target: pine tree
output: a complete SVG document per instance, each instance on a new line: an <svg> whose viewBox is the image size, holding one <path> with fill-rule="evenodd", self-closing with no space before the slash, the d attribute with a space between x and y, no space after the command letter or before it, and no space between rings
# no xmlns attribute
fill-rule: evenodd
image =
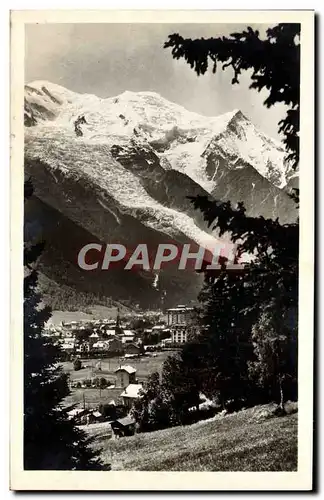
<svg viewBox="0 0 324 500"><path fill-rule="evenodd" d="M192 360L192 354L188 349L187 351L183 350L177 355L171 356L167 358L163 365L162 374L162 385L166 393L171 394L172 396L172 402L177 421L182 424L187 423L189 408L198 407L199 401L200 382L197 376L197 370L191 362Z"/></svg>
<svg viewBox="0 0 324 500"><path fill-rule="evenodd" d="M200 390L211 399L216 399L223 409L239 407L251 400L253 393L250 386L248 364L253 358L253 352L248 326L256 312L249 307L253 299L253 295L247 292L243 273L229 273L224 269L216 276L208 276L199 297L201 304L201 328L194 341L184 346L184 359L188 359L187 351L192 353L191 364L201 385Z"/></svg>
<svg viewBox="0 0 324 500"><path fill-rule="evenodd" d="M246 254L254 255L252 262L244 268L244 295L241 282L224 275L218 278L212 271L206 271L205 276L206 285L200 297L204 316L203 331L198 341L205 347L197 348L196 363L208 365L210 376L204 377L210 387L218 387L223 400L233 397L235 384L239 387L248 387L248 383L239 377L245 378L250 368L258 378L257 382L269 385L269 377L265 383L265 373L260 369L267 344L272 342L273 352L281 367L285 365L285 379L297 380L297 342L292 341L297 330L299 223L281 225L278 220L247 216L242 202L233 208L230 202L218 202L202 196L190 197L194 206L202 212L209 226L221 236L227 234L238 247L237 259ZM206 73L210 60L213 64L213 73L218 69L218 63L222 63L222 69L231 67L234 73L232 84L238 83L242 71L252 70L250 88L268 91L268 96L264 103L268 107L281 102L288 106L287 116L279 122L279 130L284 136L287 158L293 168L297 168L299 160L299 123L300 49L299 44L300 24L280 24L267 30L266 40L260 39L259 32L250 28L240 33L234 33L228 37L192 40L183 38L178 34L170 35L164 47L171 47L174 59L183 58L200 75ZM253 336L255 360L250 359L252 340L250 336L253 326L259 323L261 315L266 309L271 320L273 334L266 334L255 326ZM239 348L236 363L233 357L232 346L236 331L247 349ZM278 367L272 371L269 364L267 373L275 386L282 375L278 376ZM293 318L292 323L282 332L280 320L291 313ZM297 189L292 197L298 205L299 194ZM290 346L291 352L281 348L285 344ZM218 297L228 297L219 303Z"/></svg>
<svg viewBox="0 0 324 500"><path fill-rule="evenodd" d="M297 331L296 324L291 324L288 311L285 318L276 316L271 309L275 306L272 302L261 315L258 321L254 326L252 330L252 339L254 346L255 360L250 363L249 368L251 377L263 391L266 400L273 400L277 402L282 410L284 409L284 402L288 399L296 400L297 396Z"/></svg>
<svg viewBox="0 0 324 500"><path fill-rule="evenodd" d="M140 432L148 432L174 426L180 423L178 416L177 416L173 394L169 391L165 385L161 383L159 374L155 372L148 377L145 389L141 390L141 397L135 401L132 410L132 415L135 419Z"/></svg>
<svg viewBox="0 0 324 500"><path fill-rule="evenodd" d="M53 342L49 337L44 336L44 325L52 315L49 307L41 305L41 295L37 287L37 273L35 269L35 264L43 248L43 243L33 244L24 243L24 263L25 267L24 288L24 468L30 470L99 470L103 467L98 457L98 453L91 449L91 440L87 438L83 431L78 429L73 420L69 420L66 412L62 406L62 401L69 393L67 378L59 364L62 354L58 345ZM32 186L29 180L25 182L25 199L30 197L32 193Z"/></svg>
<svg viewBox="0 0 324 500"><path fill-rule="evenodd" d="M253 365L252 346L253 340L255 356L259 362L263 347L262 332L251 339L252 327L258 323L260 317L265 310L272 319L272 325L281 345L290 345L290 351L283 349L280 363L285 365L285 378L290 378L292 388L297 382L297 342L290 342L290 339L296 337L298 302L298 223L283 225L270 219L247 217L242 203L235 210L230 203L216 203L203 197L191 199L195 206L201 209L207 221L213 228L217 227L221 236L226 233L231 235L232 242L237 243L238 255L249 253L254 255L253 261L245 265L243 273L237 276L230 273L225 266L220 276L215 276L215 272L206 270L205 277L206 285L200 296L204 318L203 325L205 329L198 340L204 344L205 358L208 362L206 394L209 386L219 389L222 405L227 400L244 400L252 402L261 395L250 383L251 365L260 378L252 377L259 387L266 381L261 372L257 370L258 362ZM275 371L269 370L269 377L273 376L273 387L277 386L278 376ZM283 319L291 316L291 322L282 329ZM268 396L278 400L277 391L268 391ZM236 332L237 354L233 358ZM200 362L197 349L196 364ZM289 360L282 359L283 356L289 356ZM296 389L289 392L296 395ZM265 385L269 386L269 379Z"/></svg>

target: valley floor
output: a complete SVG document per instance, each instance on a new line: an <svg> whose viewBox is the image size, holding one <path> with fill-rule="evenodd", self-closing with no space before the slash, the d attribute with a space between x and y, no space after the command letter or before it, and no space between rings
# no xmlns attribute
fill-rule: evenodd
<svg viewBox="0 0 324 500"><path fill-rule="evenodd" d="M110 463L113 470L173 471L297 471L297 430L298 414L296 413L282 417L267 418L267 407L256 407L223 417L217 416L211 419L199 422L190 426L176 427L150 433L144 433L115 440L109 439L107 431L96 433L96 447L102 448L102 458L105 463Z"/></svg>
<svg viewBox="0 0 324 500"><path fill-rule="evenodd" d="M75 371L71 361L62 362L63 371L68 374L72 383L81 382L86 379L93 379L97 377L104 377L115 385L116 377L115 370L121 365L130 365L137 370L136 375L139 383L145 382L150 374L157 371L161 372L163 364L167 357L175 352L170 350L157 353L155 357L145 356L128 360L124 360L119 357L101 358L100 371L96 368L98 362L98 358L82 359L82 370ZM120 388L109 388L100 390L96 388L81 389L73 388L64 401L65 406L75 404L81 407L85 404L87 408L96 408L102 403L108 403L111 399L120 400L120 395L124 390Z"/></svg>

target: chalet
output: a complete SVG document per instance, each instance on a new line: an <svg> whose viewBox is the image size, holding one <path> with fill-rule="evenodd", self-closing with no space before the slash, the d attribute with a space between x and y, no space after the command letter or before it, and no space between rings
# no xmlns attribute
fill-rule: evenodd
<svg viewBox="0 0 324 500"><path fill-rule="evenodd" d="M69 420L73 420L71 419L78 421L84 416L87 414L88 410L80 408L74 408L67 413L68 417Z"/></svg>
<svg viewBox="0 0 324 500"><path fill-rule="evenodd" d="M135 420L128 416L125 417L111 422L112 433L112 437L116 439L121 437L134 435L135 433Z"/></svg>
<svg viewBox="0 0 324 500"><path fill-rule="evenodd" d="M103 417L102 413L97 410L98 411L94 411L90 413L89 413L87 421L87 423L97 423L102 422L104 421L104 417Z"/></svg>
<svg viewBox="0 0 324 500"><path fill-rule="evenodd" d="M126 388L129 384L135 384L136 382L136 369L128 365L122 365L124 366L120 366L116 371L115 369L116 377L116 387Z"/></svg>
<svg viewBox="0 0 324 500"><path fill-rule="evenodd" d="M135 400L139 398L140 396L140 392L143 388L142 384L129 384L126 388L122 393L121 396L123 399L124 405L129 409L131 408Z"/></svg>

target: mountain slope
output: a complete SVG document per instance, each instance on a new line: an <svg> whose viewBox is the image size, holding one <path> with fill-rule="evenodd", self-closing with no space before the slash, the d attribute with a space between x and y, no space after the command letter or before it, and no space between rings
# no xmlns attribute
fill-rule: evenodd
<svg viewBox="0 0 324 500"><path fill-rule="evenodd" d="M265 405L238 412L224 417L219 416L188 426L181 426L153 432L140 434L115 440L107 438L107 426L100 437L100 432L94 430L96 446L101 449L101 456L104 462L111 464L113 470L172 471L292 471L297 470L297 434L298 422L297 413L278 418L259 418L260 414L268 412L272 405ZM89 428L85 430L90 432Z"/></svg>
<svg viewBox="0 0 324 500"><path fill-rule="evenodd" d="M102 99L92 95L81 95L49 82L34 82L25 87L25 173L31 176L35 191L35 203L38 208L31 211L45 228L49 209L52 210L53 225L60 226L59 244L53 238L53 230L46 232L52 251L42 258L43 273L70 286L79 287L82 281L87 289L91 280L88 273L82 272L76 265L77 242L122 243L132 249L139 243L148 242L153 249L160 243L173 242L179 244L194 243L212 249L220 243L216 235L211 234L200 213L194 210L186 196L209 195L221 200L243 201L249 214L280 218L282 222L288 222L296 217L294 202L277 186L285 186L288 169L283 164L284 150L260 132L238 111L212 118L192 113L152 92L126 92L114 98ZM202 280L191 271L179 272L174 266L160 272L159 289L154 289L155 273L144 271L133 276L131 286L125 272L104 286L107 277L93 279L109 297L115 294L116 299L139 300L142 305L156 305L162 292L167 292L167 302L171 304L177 300L186 301L194 298ZM73 123L81 114L87 122L81 126L82 135L76 136ZM64 275L53 272L53 267L60 268L60 258ZM135 298L140 289L144 290L140 299ZM32 217L27 214L27 220L32 221Z"/></svg>

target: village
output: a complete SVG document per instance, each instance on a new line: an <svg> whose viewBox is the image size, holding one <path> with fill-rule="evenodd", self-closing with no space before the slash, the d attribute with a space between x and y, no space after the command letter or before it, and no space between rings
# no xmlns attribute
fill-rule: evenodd
<svg viewBox="0 0 324 500"><path fill-rule="evenodd" d="M165 359L187 341L193 326L194 308L182 305L163 311L151 311L121 314L117 309L115 318L110 318L61 322L57 326L50 322L46 325L45 334L59 343L63 354L61 363L64 371L68 374L71 393L64 402L70 418L89 432L99 427L107 430L107 437L117 437L131 435L135 432L135 422L131 416L131 410L135 400L140 397L148 376L155 371L160 372Z"/></svg>

